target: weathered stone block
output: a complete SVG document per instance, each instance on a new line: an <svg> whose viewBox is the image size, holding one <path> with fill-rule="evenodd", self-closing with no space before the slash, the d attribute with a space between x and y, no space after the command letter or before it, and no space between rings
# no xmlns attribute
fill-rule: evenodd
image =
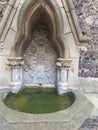
<svg viewBox="0 0 98 130"><path fill-rule="evenodd" d="M60 7L63 7L62 1L60 0L56 0Z"/></svg>
<svg viewBox="0 0 98 130"><path fill-rule="evenodd" d="M67 16L65 12L64 8L61 8L62 14L63 18L62 16L64 22L63 33L66 34L71 32L70 26L68 20Z"/></svg>
<svg viewBox="0 0 98 130"><path fill-rule="evenodd" d="M11 47L13 46L16 35L16 32L10 29L7 34L6 38L3 43L2 46L2 51L4 54L5 55L10 55Z"/></svg>
<svg viewBox="0 0 98 130"><path fill-rule="evenodd" d="M15 31L17 32L17 26L18 18L22 4L21 3L18 7L18 8L12 22L11 28Z"/></svg>
<svg viewBox="0 0 98 130"><path fill-rule="evenodd" d="M0 24L0 35L1 33L0 41L2 42L6 36L6 35L11 23L16 10L9 5L8 5L6 10L5 13L4 17L3 18L1 23Z"/></svg>
<svg viewBox="0 0 98 130"><path fill-rule="evenodd" d="M10 0L8 4L15 8L17 8L20 2L20 0Z"/></svg>
<svg viewBox="0 0 98 130"><path fill-rule="evenodd" d="M67 0L62 0L63 5L66 12L70 11L69 10L69 9L68 5Z"/></svg>

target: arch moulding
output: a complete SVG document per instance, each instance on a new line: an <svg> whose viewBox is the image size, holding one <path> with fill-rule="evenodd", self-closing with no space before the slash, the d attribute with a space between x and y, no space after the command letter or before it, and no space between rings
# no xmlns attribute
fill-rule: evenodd
<svg viewBox="0 0 98 130"><path fill-rule="evenodd" d="M18 27L17 26L18 30L18 33L16 42L15 47L16 47L15 50L18 50L19 54L21 51L21 49L23 45L25 42L30 40L31 39L30 28L32 25L30 24L36 24L37 20L40 20L41 18L42 17L37 15L40 15L35 12L40 11L44 10L43 11L42 13L46 12L46 17L44 18L49 19L45 21L47 22L50 29L51 34L51 38L53 42L54 41L58 47L59 52L60 56L61 57L65 57L65 46L63 40L64 42L63 35L64 30L63 26L64 28L64 23L61 11L59 6L57 2L55 1L50 0L48 1L49 0L43 1L45 0L40 1L40 0L39 1L33 0L26 1L24 9L23 7L19 16ZM67 55L69 55L68 53Z"/></svg>

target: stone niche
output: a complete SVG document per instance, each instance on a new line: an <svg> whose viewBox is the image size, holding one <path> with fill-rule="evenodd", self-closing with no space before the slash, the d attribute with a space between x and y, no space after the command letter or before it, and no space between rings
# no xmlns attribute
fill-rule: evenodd
<svg viewBox="0 0 98 130"><path fill-rule="evenodd" d="M32 18L31 21L28 26L29 26L29 40L26 41L21 44L21 49L20 46L18 47L19 51L18 52L21 57L23 57L24 62L23 69L23 86L28 86L45 87L56 87L57 85L57 69L56 62L58 57L60 57L60 49L59 45L57 45L56 41L54 41L52 37L53 35L52 31L53 27L52 28L50 18L42 5L34 12L34 14L30 17Z"/></svg>
<svg viewBox="0 0 98 130"><path fill-rule="evenodd" d="M57 70L56 66L57 54L55 50L52 45L51 41L49 39L49 33L48 31L41 28L39 31L38 29L32 33L32 39L30 43L24 48L23 53L24 64L23 69L23 73L24 85L27 86L33 86L54 87L56 85L57 75Z"/></svg>
<svg viewBox="0 0 98 130"><path fill-rule="evenodd" d="M22 80L16 81L11 81L11 84L12 88L15 88L15 91L23 86L27 86L48 87L56 87L56 90L57 88L59 95L63 93L67 90L78 89L78 69L79 51L77 51L76 41L72 32L70 24L67 15L64 9L60 7L56 1L54 3L52 0L32 1L31 0L25 3L25 8L22 8L18 18L17 26L18 30L13 44L13 48L9 48L12 50L11 51L12 62L16 62L16 58L17 59L18 65L13 67L9 64L11 67L11 80L16 78L19 74L21 79ZM20 64L20 61L18 62L18 58L20 60L20 59L24 61L24 64ZM15 73L16 71L16 74L12 74Z"/></svg>
<svg viewBox="0 0 98 130"><path fill-rule="evenodd" d="M52 9L53 8L51 4L52 3L50 3L43 1L39 1L38 3L36 2L33 3L32 7L28 13L26 17L25 26L25 33L21 40L20 39L19 41L20 37L19 35L18 43L16 45L16 52L18 56L23 58L24 62L25 63L19 67L21 68L22 66L22 75L21 86L27 86L46 87L53 87L57 88L59 94L61 94L67 90L68 89L69 69L71 66L72 59L69 57L69 51L66 56L66 51L65 51L67 47L65 47L64 42L64 38L60 38L62 37L61 31L63 28L63 24L58 26L59 22L57 23L58 20L56 18ZM70 25L68 28L70 29ZM70 66L69 64L70 62Z"/></svg>

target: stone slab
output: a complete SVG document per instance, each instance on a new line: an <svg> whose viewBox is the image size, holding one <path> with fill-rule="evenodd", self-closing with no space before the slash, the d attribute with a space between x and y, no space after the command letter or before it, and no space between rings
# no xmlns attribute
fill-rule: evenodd
<svg viewBox="0 0 98 130"><path fill-rule="evenodd" d="M17 8L20 2L20 0L10 0L8 4L15 8Z"/></svg>
<svg viewBox="0 0 98 130"><path fill-rule="evenodd" d="M56 0L58 4L62 9L63 6L62 1L60 0Z"/></svg>
<svg viewBox="0 0 98 130"><path fill-rule="evenodd" d="M66 12L70 11L69 10L69 9L68 5L67 0L62 0L63 6Z"/></svg>
<svg viewBox="0 0 98 130"><path fill-rule="evenodd" d="M5 39L2 45L2 54L7 56L10 55L11 49L14 44L14 41L16 36L16 32L11 29L10 29L7 34Z"/></svg>
<svg viewBox="0 0 98 130"><path fill-rule="evenodd" d="M90 102L87 103L87 104L82 107L84 108L80 108L82 109L76 114L74 118L76 125L77 128L80 127L80 123L82 126L82 124L84 121L85 120L90 117L90 116L92 112L92 108L94 108L93 103L92 106Z"/></svg>
<svg viewBox="0 0 98 130"><path fill-rule="evenodd" d="M84 78L80 77L79 80L79 86L81 86L82 90L87 93L97 93L98 91L98 79L96 78Z"/></svg>
<svg viewBox="0 0 98 130"><path fill-rule="evenodd" d="M68 18L65 12L64 8L61 8L62 16L64 22L63 26L64 24L63 28L63 32L64 34L72 32L71 31L69 23Z"/></svg>
<svg viewBox="0 0 98 130"><path fill-rule="evenodd" d="M0 31L1 37L0 38L0 42L4 41L4 37L5 38L11 23L15 13L16 9L13 8L9 5L8 5L6 10L5 13L4 17L3 18L1 23L0 24Z"/></svg>
<svg viewBox="0 0 98 130"><path fill-rule="evenodd" d="M15 31L17 32L17 27L18 23L17 25L18 19L18 18L22 4L19 4L18 8L12 22L11 28Z"/></svg>
<svg viewBox="0 0 98 130"><path fill-rule="evenodd" d="M6 57L4 56L0 56L0 74L1 72L0 79L0 86L5 86L9 84L10 79L10 75L9 68L7 68L6 63Z"/></svg>

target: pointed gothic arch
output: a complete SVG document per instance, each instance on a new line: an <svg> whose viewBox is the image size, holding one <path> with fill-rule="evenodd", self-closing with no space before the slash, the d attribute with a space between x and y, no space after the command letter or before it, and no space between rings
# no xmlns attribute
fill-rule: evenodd
<svg viewBox="0 0 98 130"><path fill-rule="evenodd" d="M18 39L15 45L16 54L20 55L21 52L24 45L25 44L31 40L31 38L32 32L37 24L41 19L42 15L44 15L44 18L43 18L47 25L51 36L50 35L52 43L53 42L58 54L58 58L59 57L65 58L65 50L69 50L70 49L66 47L68 46L65 46L63 35L64 35L64 26L65 22L62 15L61 9L58 4L56 0L52 1L54 0L28 0L30 1L26 1L21 9L18 19L18 28L17 39ZM67 56L69 59L69 52L71 51L67 51ZM31 29L32 27L32 31Z"/></svg>

